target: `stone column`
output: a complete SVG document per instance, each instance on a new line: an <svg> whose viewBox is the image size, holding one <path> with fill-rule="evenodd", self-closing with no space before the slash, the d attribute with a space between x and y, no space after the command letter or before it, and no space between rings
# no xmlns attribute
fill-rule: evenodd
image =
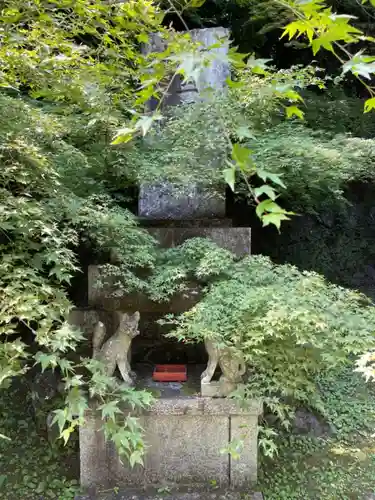
<svg viewBox="0 0 375 500"><path fill-rule="evenodd" d="M227 59L229 47L229 30L222 27L214 27L216 28L196 29L190 31L190 35L193 41L201 43L203 50L220 42L222 46L209 49L209 53L210 63L200 71L199 76L196 83L192 82L181 84L180 93L180 103L189 103L194 102L200 99L209 99L209 91L218 92L224 92L226 85L226 81L230 74L229 64Z"/></svg>
<svg viewBox="0 0 375 500"><path fill-rule="evenodd" d="M218 190L205 188L194 183L182 187L166 182L156 183L141 183L139 196L138 213L139 217L147 219L171 220L186 220L198 218L220 218L225 216L225 204L224 187ZM226 80L230 73L229 63L226 57L229 49L228 30L222 27L192 30L190 34L193 41L202 43L202 49L206 49L222 40L222 46L209 50L210 62L206 67L202 67L196 82L188 82L181 85L181 80L174 82L166 99L166 105L185 104L209 97L208 91L223 91L226 85ZM146 50L147 51L162 51L165 46L163 41L155 34Z"/></svg>
<svg viewBox="0 0 375 500"><path fill-rule="evenodd" d="M105 440L104 434L102 430L102 422L100 415L96 415L94 411L87 411L85 418L85 424L79 427L80 457L80 482L82 487L89 488L96 486L106 487L113 481L109 473L108 444Z"/></svg>

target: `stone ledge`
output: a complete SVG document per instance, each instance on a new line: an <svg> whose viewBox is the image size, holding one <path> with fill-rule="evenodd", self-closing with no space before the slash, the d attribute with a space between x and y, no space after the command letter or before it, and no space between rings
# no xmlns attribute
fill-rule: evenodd
<svg viewBox="0 0 375 500"><path fill-rule="evenodd" d="M138 216L137 220L139 224L142 228L209 228L229 228L233 227L233 222L231 218L202 218L186 219L172 220L166 219L150 219L143 217Z"/></svg>
<svg viewBox="0 0 375 500"><path fill-rule="evenodd" d="M155 402L152 407L142 412L145 415L201 415L234 416L239 415L244 416L248 415L257 416L262 413L262 402L258 400L251 401L249 405L245 408L240 408L238 404L235 400L228 398L218 398L200 397L198 396L193 398L182 398L160 399Z"/></svg>
<svg viewBox="0 0 375 500"><path fill-rule="evenodd" d="M196 396L197 397L165 398L157 399L149 408L140 410L126 410L124 407L124 413L130 412L140 416L164 415L183 416L198 416L202 415L221 416L258 416L262 414L263 408L263 404L261 400L251 400L245 408L240 407L236 401L230 398L215 398ZM91 409L87 410L87 415L94 415L95 403L91 403Z"/></svg>
<svg viewBox="0 0 375 500"><path fill-rule="evenodd" d="M177 185L166 181L157 183L141 183L139 192L138 207L138 213L140 217L144 217L148 219L161 219L172 220L202 218L218 218L225 217L225 194L223 186L218 188L201 186L196 183L190 183L186 185Z"/></svg>

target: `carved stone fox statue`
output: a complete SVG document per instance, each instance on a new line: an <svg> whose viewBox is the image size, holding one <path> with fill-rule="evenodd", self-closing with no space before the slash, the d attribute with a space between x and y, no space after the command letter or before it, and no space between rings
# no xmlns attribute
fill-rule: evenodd
<svg viewBox="0 0 375 500"><path fill-rule="evenodd" d="M131 315L121 312L117 312L119 320L119 325L114 335L103 344L106 333L105 325L100 321L96 324L93 335L93 358L102 362L106 366L106 375L112 376L117 365L123 379L127 384L132 385L133 381L131 377L136 375L131 370L129 358L132 339L139 334L138 326L140 315L138 311Z"/></svg>
<svg viewBox="0 0 375 500"><path fill-rule="evenodd" d="M242 357L232 349L229 347L225 347L219 348L211 339L205 339L205 345L208 356L208 362L206 370L201 375L201 383L206 384L210 383L218 364L222 372L219 382L220 382L220 395L224 397L228 395L236 389L238 384L242 382L242 377L246 371L246 366Z"/></svg>

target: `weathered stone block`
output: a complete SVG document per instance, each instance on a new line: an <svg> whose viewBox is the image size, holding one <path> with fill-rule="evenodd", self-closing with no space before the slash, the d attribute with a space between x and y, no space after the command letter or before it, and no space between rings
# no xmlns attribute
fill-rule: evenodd
<svg viewBox="0 0 375 500"><path fill-rule="evenodd" d="M90 339L95 326L99 320L99 311L92 309L77 309L79 308L71 310L68 319L69 324L78 328Z"/></svg>
<svg viewBox="0 0 375 500"><path fill-rule="evenodd" d="M257 455L254 451L258 445L257 441L258 431L254 421L250 419L247 415L235 415L231 415L230 420L231 438L233 442L238 440L244 444L241 451L241 457L239 460L235 460L230 457L231 483L231 486L235 488L242 488L249 482L250 474L255 474L252 480L256 479L257 463Z"/></svg>
<svg viewBox="0 0 375 500"><path fill-rule="evenodd" d="M200 96L204 96L204 92L211 89L215 92L222 91L227 85L226 81L230 74L230 68L227 56L229 48L229 30L222 27L216 27L212 28L190 30L190 34L192 40L200 43L206 48L214 45L221 40L221 46L209 49L210 61L206 66L201 69L196 86L199 94L195 97L195 101ZM191 102L191 97L183 99L183 102Z"/></svg>
<svg viewBox="0 0 375 500"><path fill-rule="evenodd" d="M255 401L245 410L239 408L233 400L222 398L215 399L198 397L184 398L158 399L153 406L140 414L140 422L145 432L145 440L147 445L144 468L138 466L132 469L128 464L122 463L112 445L104 442L101 429L102 423L100 417L89 411L86 423L80 430L81 483L85 487L123 484L141 486L170 483L181 484L204 484L215 479L221 486L244 486L255 482L257 478L257 433L258 417L263 409L260 401ZM239 459L235 464L228 454L220 452L235 438L243 438L245 442L244 451Z"/></svg>
<svg viewBox="0 0 375 500"><path fill-rule="evenodd" d="M174 220L185 219L225 217L225 201L224 192L219 191L192 183L182 186L175 185L168 182L154 184L142 183L140 187L138 206L138 216L151 219L166 220L170 219Z"/></svg>
<svg viewBox="0 0 375 500"><path fill-rule="evenodd" d="M229 472L229 463L226 455L220 454L220 450L227 446L228 434L228 418L218 415L197 416L177 415L141 416L140 423L145 430L145 440L149 448L145 458L144 468L139 467L135 470L121 463L112 447L111 465L110 470L119 485L125 480L126 484L138 485L161 484L168 482L184 484L203 484L215 479L219 485L227 485ZM197 436L204 441L204 447L198 441Z"/></svg>
<svg viewBox="0 0 375 500"><path fill-rule="evenodd" d="M201 383L201 396L204 397L219 397L220 395L220 385L219 381L212 381L208 383Z"/></svg>
<svg viewBox="0 0 375 500"><path fill-rule="evenodd" d="M226 81L230 74L230 66L227 56L229 48L229 37L230 33L228 29L220 27L190 30L189 34L194 42L200 43L205 50L220 41L222 46L210 49L210 59L208 64L201 68L197 81L195 82L190 81L183 83L179 74L169 83L168 94L164 99L163 104L163 108L168 106L194 102L199 99L206 98L205 92L211 89L215 91L222 91L226 86ZM165 50L167 46L166 41L161 38L160 34L155 33L150 35L150 39L149 43L143 46L143 53L147 54L151 52L161 52ZM154 103L150 102L149 105L150 109L154 109Z"/></svg>
<svg viewBox="0 0 375 500"><path fill-rule="evenodd" d="M101 430L102 425L102 421L92 415L88 414L84 425L80 426L79 432L80 450L80 476L82 486L88 487L96 485L106 485L110 483L110 475L109 475L107 450L108 446L104 438L104 434Z"/></svg>

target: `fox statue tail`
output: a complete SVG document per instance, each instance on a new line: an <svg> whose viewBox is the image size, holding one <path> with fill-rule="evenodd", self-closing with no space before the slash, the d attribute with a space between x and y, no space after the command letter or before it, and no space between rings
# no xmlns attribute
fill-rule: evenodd
<svg viewBox="0 0 375 500"><path fill-rule="evenodd" d="M104 324L100 321L99 320L95 326L93 334L93 358L95 359L100 351L101 348L106 334L106 330Z"/></svg>
<svg viewBox="0 0 375 500"><path fill-rule="evenodd" d="M243 359L240 363L240 367L239 374L241 377L246 373L246 364Z"/></svg>

